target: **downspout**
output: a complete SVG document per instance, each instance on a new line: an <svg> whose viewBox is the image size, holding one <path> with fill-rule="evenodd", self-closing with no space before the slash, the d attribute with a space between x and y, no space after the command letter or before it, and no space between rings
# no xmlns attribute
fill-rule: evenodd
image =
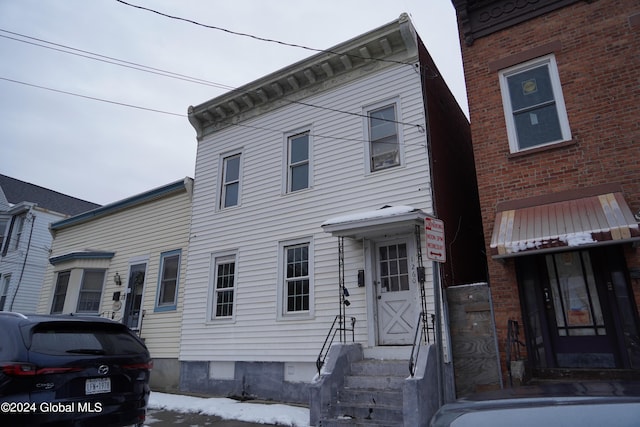
<svg viewBox="0 0 640 427"><path fill-rule="evenodd" d="M29 254L32 237L35 221L36 216L32 213L31 208L26 218L31 220L31 227L27 247L24 258L19 279L12 297L11 303L9 307L9 311L12 311L14 302L16 297L23 278Z"/></svg>

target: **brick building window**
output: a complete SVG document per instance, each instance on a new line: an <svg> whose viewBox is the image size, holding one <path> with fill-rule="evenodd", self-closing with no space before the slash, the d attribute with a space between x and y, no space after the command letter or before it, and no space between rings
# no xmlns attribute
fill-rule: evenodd
<svg viewBox="0 0 640 427"><path fill-rule="evenodd" d="M558 72L554 55L549 55L500 71L500 82L509 141L511 153L570 140L571 135Z"/></svg>

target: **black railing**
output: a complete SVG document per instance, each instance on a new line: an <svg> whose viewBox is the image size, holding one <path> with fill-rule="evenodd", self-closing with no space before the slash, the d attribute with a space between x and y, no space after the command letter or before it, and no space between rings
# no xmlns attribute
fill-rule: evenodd
<svg viewBox="0 0 640 427"><path fill-rule="evenodd" d="M353 343L355 340L355 329L356 317L351 317L349 318L351 326L347 328L347 319L341 315L336 315L322 347L316 361L316 367L320 376L322 367L324 366L325 360L329 350L338 332L340 332L340 342L346 342L346 333L350 331L351 333L351 339Z"/></svg>
<svg viewBox="0 0 640 427"><path fill-rule="evenodd" d="M521 347L525 345L519 338L519 325L517 321L513 320L508 320L507 338L506 349L506 362L509 379L510 386L513 386L512 370L511 365L511 361L517 361L521 360Z"/></svg>
<svg viewBox="0 0 640 427"><path fill-rule="evenodd" d="M435 314L430 315L423 311L420 316L416 326L411 354L409 362L409 371L412 378L415 374L415 369L417 360L419 355L420 349L422 343L431 343L432 339L435 343ZM431 319L431 326L429 326L428 319L429 315Z"/></svg>

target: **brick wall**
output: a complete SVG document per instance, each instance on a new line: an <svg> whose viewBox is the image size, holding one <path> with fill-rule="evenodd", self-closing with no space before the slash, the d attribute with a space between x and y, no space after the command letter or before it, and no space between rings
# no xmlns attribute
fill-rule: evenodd
<svg viewBox="0 0 640 427"><path fill-rule="evenodd" d="M626 199L634 213L640 209L640 5L637 0L599 0L591 2L580 2L476 40L470 47L461 42L469 100L471 127L487 253L494 225L496 203L608 183L620 183ZM557 63L572 135L572 142L555 148L519 155L510 155L497 70L489 67L542 46L552 46ZM510 318L520 321L520 304L513 260L502 263L489 259L489 278L495 306L495 318L501 353L504 353L507 323ZM624 249L629 268L640 268L640 249ZM636 301L640 303L640 280L632 279Z"/></svg>

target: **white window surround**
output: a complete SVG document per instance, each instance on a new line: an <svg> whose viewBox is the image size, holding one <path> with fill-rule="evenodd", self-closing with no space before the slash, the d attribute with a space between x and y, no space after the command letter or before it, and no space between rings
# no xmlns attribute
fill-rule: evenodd
<svg viewBox="0 0 640 427"><path fill-rule="evenodd" d="M558 71L554 55L550 54L499 71L499 78L508 137L511 154L559 143L571 140L571 134ZM512 100L509 89L508 79L522 73L531 71L543 67L547 67L553 98L545 104L534 105L528 108L523 108L519 111L514 111ZM518 137L518 130L515 117L516 113L525 113L530 112L532 126L537 125L537 119L538 115L534 113L540 111L545 106L555 108L555 117L551 117L557 121L557 128L558 136L550 140L537 143L529 142L525 147ZM534 88L537 92L535 79L531 79L534 83Z"/></svg>
<svg viewBox="0 0 640 427"><path fill-rule="evenodd" d="M277 315L277 320L289 320L312 319L314 316L314 243L312 237L303 237L303 238L288 240L279 242L278 247L278 272ZM285 286L286 278L286 265L287 258L286 253L287 247L307 245L308 249L308 276L309 310L293 312L287 312L287 290Z"/></svg>
<svg viewBox="0 0 640 427"><path fill-rule="evenodd" d="M155 312L164 311L173 311L177 309L178 297L180 282L180 276L182 260L182 253L181 249L174 250L160 253L160 264L158 278L158 283L156 295L156 300L154 310ZM174 278L164 276L166 271L164 262L177 256L177 268L173 292L166 296L167 289L171 287ZM160 300L162 299L166 300L163 302Z"/></svg>
<svg viewBox="0 0 640 427"><path fill-rule="evenodd" d="M219 252L211 254L210 266L207 309L206 320L208 323L235 322L238 280L238 255L236 250ZM231 306L232 314L229 316L216 316L216 312L219 292L217 288L218 268L220 265L234 263L233 283L233 287L228 288L233 294L233 301Z"/></svg>
<svg viewBox="0 0 640 427"><path fill-rule="evenodd" d="M283 139L283 163L282 188L282 194L289 194L296 193L313 188L313 149L312 126L307 126L285 133ZM296 166L296 161L292 165L291 152L291 142L302 135L307 135L307 144L308 142L306 163L307 167L307 186L302 188L292 189L293 178L292 177L292 168ZM297 161L297 166L304 166L305 160Z"/></svg>
<svg viewBox="0 0 640 427"><path fill-rule="evenodd" d="M219 156L218 173L218 190L217 194L218 200L216 204L216 210L224 210L233 208L241 205L242 198L243 164L244 162L243 149L223 153ZM236 180L235 176L231 177L226 176L227 161L237 157L239 161L237 173L238 175ZM237 190L235 195L237 199L234 204L226 206L224 205L230 202L225 195L228 186L237 184Z"/></svg>
<svg viewBox="0 0 640 427"><path fill-rule="evenodd" d="M364 160L365 174L374 174L383 172L387 170L391 170L405 165L403 137L402 127L398 123L402 121L400 100L397 96L396 98L388 99L365 106L362 110L363 120L363 132L365 143L365 158ZM398 158L399 164L373 170L372 165L372 158L373 154L371 145L370 122L369 114L393 105L395 112L395 123L389 122L394 124L397 137L398 151Z"/></svg>

